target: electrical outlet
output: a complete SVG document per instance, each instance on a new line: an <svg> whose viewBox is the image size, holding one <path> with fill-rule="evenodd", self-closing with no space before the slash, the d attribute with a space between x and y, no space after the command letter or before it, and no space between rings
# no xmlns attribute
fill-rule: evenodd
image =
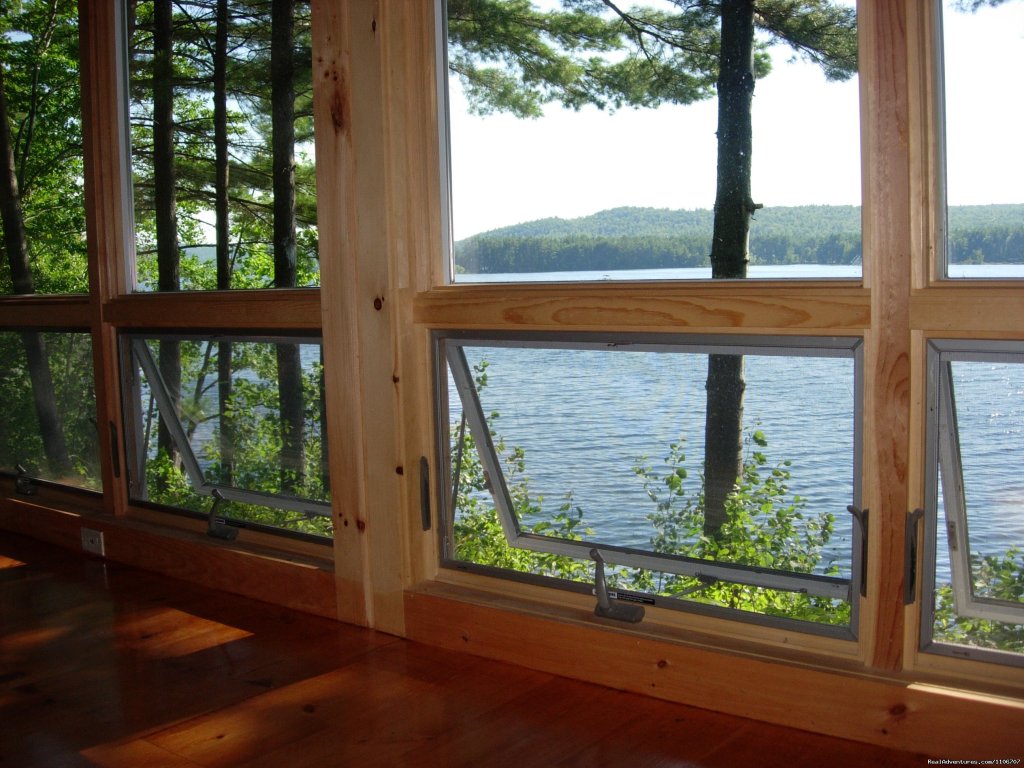
<svg viewBox="0 0 1024 768"><path fill-rule="evenodd" d="M81 534L82 547L84 551L101 556L105 556L104 538L102 532L82 527Z"/></svg>

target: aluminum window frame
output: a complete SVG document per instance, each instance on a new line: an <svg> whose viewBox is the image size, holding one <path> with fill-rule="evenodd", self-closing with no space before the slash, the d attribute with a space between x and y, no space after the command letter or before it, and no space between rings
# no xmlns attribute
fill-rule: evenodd
<svg viewBox="0 0 1024 768"><path fill-rule="evenodd" d="M1024 346L1020 342L975 340L933 340L927 342L928 400L925 541L923 579L925 594L931 598L922 600L921 649L955 656L1006 661L1024 666L1024 656L1016 653L949 643L934 639L935 599L940 524L944 524L955 610L959 616L1017 624L1024 623L1024 603L981 597L974 594L970 554L970 541L954 387L951 363L958 362L1004 363L1024 364ZM938 507L940 483L944 510L943 521L939 519Z"/></svg>
<svg viewBox="0 0 1024 768"><path fill-rule="evenodd" d="M797 573L667 554L585 540L573 541L523 532L512 509L512 502L463 349L472 346L615 351L635 350L649 352L704 354L717 353L850 358L854 363L853 466L853 506L860 507L862 482L863 340L859 337L722 336L666 334L626 334L434 331L437 434L442 467L439 485L442 516L441 566L469 570L550 584L554 580L456 560L452 556L453 543L449 534L454 518L447 413L447 373L450 369L462 401L468 427L476 443L505 539L510 546L540 553L571 556L587 562L595 547L611 563L687 576L711 578L754 587L789 591L848 601L851 605L851 624L836 635L855 637L858 614L858 588L866 568L862 560L864 538L859 525L852 525L850 578ZM820 627L812 623L784 618L748 614L763 623ZM644 595L644 602L679 604L682 600ZM749 613L722 608L731 617ZM820 625L821 632L828 634L837 627ZM695 605L698 610L716 607Z"/></svg>
<svg viewBox="0 0 1024 768"><path fill-rule="evenodd" d="M184 473L192 490L201 495L276 509L327 518L332 518L331 501L321 501L230 486L208 481L192 448L152 353L146 342L150 340L257 343L275 344L286 343L323 344L320 335L283 336L277 335L211 333L207 334L185 334L132 332L121 335L122 375L134 382L136 369L142 370L158 405L159 415L181 455ZM136 386L130 384L124 387L125 401L123 405L129 469L129 491L132 498L148 502L139 491L141 476L140 463L145 461L145 447L140 445L133 424L140 415L138 404L133 396ZM301 535L273 528L274 533ZM231 525L242 522L230 518Z"/></svg>

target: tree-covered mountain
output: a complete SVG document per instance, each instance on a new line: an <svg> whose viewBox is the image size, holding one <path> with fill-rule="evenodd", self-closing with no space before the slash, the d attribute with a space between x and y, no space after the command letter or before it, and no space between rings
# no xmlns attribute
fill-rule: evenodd
<svg viewBox="0 0 1024 768"><path fill-rule="evenodd" d="M498 273L696 267L709 266L713 213L709 210L679 210L622 207L575 219L545 218L482 233L455 243L456 269L471 273ZM855 264L861 261L860 207L854 206L800 206L763 209L754 218L749 239L752 265L787 264ZM1024 205L955 206L949 210L949 254L953 263L1024 263Z"/></svg>

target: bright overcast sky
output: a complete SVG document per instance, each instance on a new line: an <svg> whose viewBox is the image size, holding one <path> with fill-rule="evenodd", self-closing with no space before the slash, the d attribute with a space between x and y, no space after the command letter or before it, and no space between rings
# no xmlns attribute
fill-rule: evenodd
<svg viewBox="0 0 1024 768"><path fill-rule="evenodd" d="M509 224L553 216L572 218L619 206L645 206L663 208L711 208L714 202L716 101L682 107L674 106L653 110L622 110L610 116L590 107L575 113L551 106L542 120L522 120L506 115L469 117L456 83L451 84L451 107L453 224L455 239ZM1024 120L1018 77L1024 70L1024 2L1010 0L1005 5L971 15L948 10L946 20L950 203L1023 202L1019 181L1024 177L1024 161L1020 133ZM772 73L757 83L754 102L753 198L768 207L810 204L860 204L860 169L857 80L830 84L813 64L790 63L788 50L778 47Z"/></svg>

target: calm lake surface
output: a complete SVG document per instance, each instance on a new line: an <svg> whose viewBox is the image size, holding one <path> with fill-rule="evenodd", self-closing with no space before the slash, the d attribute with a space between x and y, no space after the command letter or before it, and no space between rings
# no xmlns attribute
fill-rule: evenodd
<svg viewBox="0 0 1024 768"><path fill-rule="evenodd" d="M703 354L501 347L492 345L465 348L470 365L487 362L487 383L480 395L485 414L498 413L491 426L508 448L519 447L525 451L525 475L543 518L555 516L571 491L573 504L584 509L584 525L595 532L586 538L615 545L648 547L653 530L647 516L656 509L634 468L646 465L663 476L671 443L684 442L689 489L697 492L702 465L707 357ZM828 512L835 516L835 533L825 556L849 575L851 522L846 506L853 503L856 478L854 361L850 356L785 356L759 353L744 355L746 380L744 427L747 435L758 429L766 436L769 467L789 461L790 491L806 500L805 515ZM1024 366L1008 364L976 365L957 382L972 550L999 555L1024 539L1024 473L1007 472L1008 463L1024 461ZM814 268L814 277L859 278L860 268ZM776 267L762 277L809 277L806 268ZM457 425L461 414L458 395L449 380L450 422ZM703 270L654 270L666 273L661 279L701 277ZM546 273L525 279L580 279L579 273ZM524 280L524 275L487 275L486 281ZM636 279L632 273L614 273L615 279ZM945 572L942 555L940 546L940 576Z"/></svg>

